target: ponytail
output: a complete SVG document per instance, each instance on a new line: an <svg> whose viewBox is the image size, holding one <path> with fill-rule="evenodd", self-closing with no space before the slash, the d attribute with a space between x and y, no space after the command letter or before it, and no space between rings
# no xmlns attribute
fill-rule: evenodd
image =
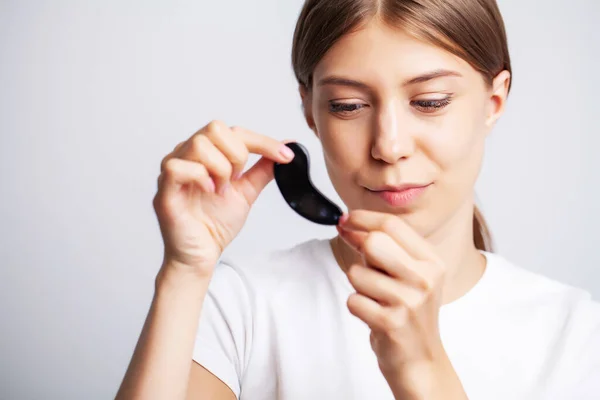
<svg viewBox="0 0 600 400"><path fill-rule="evenodd" d="M491 234L488 226L481 212L477 206L474 207L473 222L473 228L474 242L477 249L490 252L493 252L493 247Z"/></svg>

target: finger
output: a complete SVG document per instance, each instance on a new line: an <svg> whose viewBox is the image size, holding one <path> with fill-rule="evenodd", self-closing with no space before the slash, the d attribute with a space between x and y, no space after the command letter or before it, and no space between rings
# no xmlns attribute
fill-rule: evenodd
<svg viewBox="0 0 600 400"><path fill-rule="evenodd" d="M385 306L404 306L412 308L419 304L423 295L419 290L389 276L371 267L358 264L353 264L349 269L347 274L350 282L357 292L378 302Z"/></svg>
<svg viewBox="0 0 600 400"><path fill-rule="evenodd" d="M427 289L430 285L427 276L429 272L425 267L423 262L412 257L403 246L401 246L386 233L378 231L368 233L362 245L363 253L367 263L371 264L387 273L391 276L408 284L421 289Z"/></svg>
<svg viewBox="0 0 600 400"><path fill-rule="evenodd" d="M251 205L255 202L259 195L266 186L274 177L274 162L266 157L262 157L259 161L254 164L248 171L241 176L239 180L232 183L238 192L242 193L249 205Z"/></svg>
<svg viewBox="0 0 600 400"><path fill-rule="evenodd" d="M389 332L393 332L405 326L408 315L406 307L385 307L370 298L359 293L355 293L348 297L347 305L350 312L367 324L372 331L385 333Z"/></svg>
<svg viewBox="0 0 600 400"><path fill-rule="evenodd" d="M380 270L394 278L416 288L425 289L430 286L429 282L426 276L428 272L423 268L421 268L422 262L413 258L400 246L385 233L378 231L374 231L369 233L361 231L346 231L339 229L340 237L357 251L361 253L365 259L366 263Z"/></svg>
<svg viewBox="0 0 600 400"><path fill-rule="evenodd" d="M345 230L375 231L376 230L384 232L404 248L416 259L427 260L432 258L435 254L428 242L421 236L416 231L400 218L394 215L368 210L352 210L341 222L340 227Z"/></svg>
<svg viewBox="0 0 600 400"><path fill-rule="evenodd" d="M222 152L232 165L232 173L230 179L234 180L239 178L248 160L249 152L245 145L234 132L239 128L233 127L228 130L224 129L220 129L219 131L211 130L207 131L205 134L215 146L218 150Z"/></svg>
<svg viewBox="0 0 600 400"><path fill-rule="evenodd" d="M364 242L369 232L354 230L344 230L338 225L336 228L340 237L350 246L356 251L362 254L364 250L363 247Z"/></svg>
<svg viewBox="0 0 600 400"><path fill-rule="evenodd" d="M284 144L271 137L263 135L241 127L235 127L229 128L224 122L218 121L212 121L199 131L197 133L216 135L231 133L235 136L246 146L247 150L251 153L259 154L276 162L283 163L287 163L292 160L294 155L292 151Z"/></svg>
<svg viewBox="0 0 600 400"><path fill-rule="evenodd" d="M226 157L211 141L206 135L194 135L180 151L182 159L196 162L205 166L209 174L215 182L217 191L220 193L229 185L232 172L232 167L231 163Z"/></svg>
<svg viewBox="0 0 600 400"><path fill-rule="evenodd" d="M215 185L205 167L199 163L177 158L172 158L165 163L164 170L159 177L158 182L159 190L167 190L173 187L178 188L183 185L190 184L196 184L206 192L215 192Z"/></svg>
<svg viewBox="0 0 600 400"><path fill-rule="evenodd" d="M172 151L168 154L161 160L160 168L161 174L164 170L164 169L166 162L172 158L176 157L179 152L181 148L186 142L185 141L177 144Z"/></svg>
<svg viewBox="0 0 600 400"><path fill-rule="evenodd" d="M233 132L242 140L249 152L259 154L275 162L282 163L289 163L294 157L293 151L283 143L273 138L263 135L257 133L247 129L239 127L234 127Z"/></svg>
<svg viewBox="0 0 600 400"><path fill-rule="evenodd" d="M379 328L380 324L379 322L384 318L385 312L385 307L372 299L359 293L354 293L347 299L347 306L350 313L363 321L372 329Z"/></svg>

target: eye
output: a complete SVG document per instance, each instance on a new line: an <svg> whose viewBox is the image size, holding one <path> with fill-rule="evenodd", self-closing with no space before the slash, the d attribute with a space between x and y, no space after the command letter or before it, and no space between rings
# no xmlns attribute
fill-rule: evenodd
<svg viewBox="0 0 600 400"><path fill-rule="evenodd" d="M330 112L338 114L345 115L345 116L354 114L364 107L366 104L356 103L351 103L329 102L329 108Z"/></svg>
<svg viewBox="0 0 600 400"><path fill-rule="evenodd" d="M444 108L450 104L451 100L451 95L442 99L438 99L418 100L411 101L411 104L421 111L427 113L432 113Z"/></svg>

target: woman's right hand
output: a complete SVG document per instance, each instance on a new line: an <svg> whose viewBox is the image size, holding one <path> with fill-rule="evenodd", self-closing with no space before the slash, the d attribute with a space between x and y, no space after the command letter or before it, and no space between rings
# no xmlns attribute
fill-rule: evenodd
<svg viewBox="0 0 600 400"><path fill-rule="evenodd" d="M224 248L234 239L244 225L251 207L264 187L273 179L273 162L288 163L293 159L293 153L285 144L274 139L239 127L231 128L219 121L213 121L178 146L162 160L157 192L152 203L158 218L165 249L163 265L175 265L209 278ZM241 174L247 161L250 152L264 156L245 173Z"/></svg>

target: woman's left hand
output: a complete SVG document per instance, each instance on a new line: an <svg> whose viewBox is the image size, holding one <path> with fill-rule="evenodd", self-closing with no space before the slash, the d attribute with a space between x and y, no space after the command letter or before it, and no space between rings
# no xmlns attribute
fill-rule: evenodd
<svg viewBox="0 0 600 400"><path fill-rule="evenodd" d="M447 356L440 338L438 319L442 298L442 290L446 273L445 265L428 242L397 216L373 211L353 210L342 218L337 228L341 238L362 255L362 263L349 266L347 275L356 292L349 297L347 305L351 313L366 323L371 329L371 345L378 359L379 366L396 398L409 399L437 399L436 392L440 391L439 398L450 399L467 399Z"/></svg>

